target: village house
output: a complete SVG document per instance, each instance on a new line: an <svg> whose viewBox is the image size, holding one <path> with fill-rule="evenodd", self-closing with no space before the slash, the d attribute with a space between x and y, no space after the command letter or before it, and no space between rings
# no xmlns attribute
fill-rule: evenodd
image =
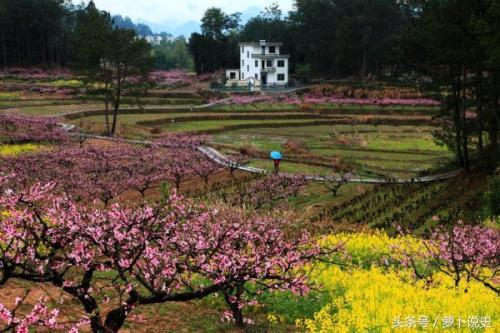
<svg viewBox="0 0 500 333"><path fill-rule="evenodd" d="M289 80L289 55L281 54L280 51L282 43L267 42L262 40L258 43L240 43L240 69L230 69L226 70L227 85L244 85L260 87L271 86L280 86L288 84Z"/></svg>

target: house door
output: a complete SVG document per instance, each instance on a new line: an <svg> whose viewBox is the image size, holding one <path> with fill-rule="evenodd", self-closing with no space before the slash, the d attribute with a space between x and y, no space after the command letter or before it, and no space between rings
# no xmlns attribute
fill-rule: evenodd
<svg viewBox="0 0 500 333"><path fill-rule="evenodd" d="M261 77L262 85L267 85L267 73L261 73Z"/></svg>

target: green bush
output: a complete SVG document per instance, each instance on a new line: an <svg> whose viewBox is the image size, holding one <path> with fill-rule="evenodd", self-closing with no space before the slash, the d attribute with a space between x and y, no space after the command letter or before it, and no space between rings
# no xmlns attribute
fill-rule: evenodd
<svg viewBox="0 0 500 333"><path fill-rule="evenodd" d="M492 179L490 186L490 191L489 200L491 211L493 216L499 216L500 214L500 176L497 176Z"/></svg>

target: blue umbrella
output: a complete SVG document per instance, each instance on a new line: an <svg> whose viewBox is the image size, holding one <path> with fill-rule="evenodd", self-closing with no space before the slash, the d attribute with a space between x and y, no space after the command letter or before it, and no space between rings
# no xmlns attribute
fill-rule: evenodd
<svg viewBox="0 0 500 333"><path fill-rule="evenodd" d="M271 151L270 157L274 160L281 160L282 158L282 154L280 152L274 151L272 153Z"/></svg>

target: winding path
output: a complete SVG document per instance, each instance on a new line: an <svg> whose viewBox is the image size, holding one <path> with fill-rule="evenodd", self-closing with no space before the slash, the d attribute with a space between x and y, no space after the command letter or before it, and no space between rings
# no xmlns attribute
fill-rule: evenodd
<svg viewBox="0 0 500 333"><path fill-rule="evenodd" d="M459 175L463 171L461 170L450 171L450 172L408 179L398 178L369 178L359 177L350 179L346 182L353 183L376 184L400 184L423 183L427 183L445 180L453 178ZM239 165L217 150L211 147L205 146L200 146L196 148L210 159L220 165L226 167L232 167L238 170L256 174L271 174L271 171L244 165ZM68 131L71 135L103 140L118 142L147 145L152 144L152 141L142 140L132 140L117 138L74 132L72 131L76 129L75 125L61 124L64 130ZM332 177L323 177L311 175L306 175L306 179L312 181L345 181L340 178Z"/></svg>
<svg viewBox="0 0 500 333"><path fill-rule="evenodd" d="M162 110L166 109L171 110L197 110L209 108L226 102L232 99L230 98L223 99L213 102L207 104L191 106L181 105L153 105L147 106L147 110ZM103 112L103 108L99 109L79 110L70 112L51 114L46 117L53 117L57 118L61 117L65 117L73 115L77 115L81 114L84 115L88 113ZM120 109L120 111L140 111L145 110L145 108L135 107L125 107Z"/></svg>

